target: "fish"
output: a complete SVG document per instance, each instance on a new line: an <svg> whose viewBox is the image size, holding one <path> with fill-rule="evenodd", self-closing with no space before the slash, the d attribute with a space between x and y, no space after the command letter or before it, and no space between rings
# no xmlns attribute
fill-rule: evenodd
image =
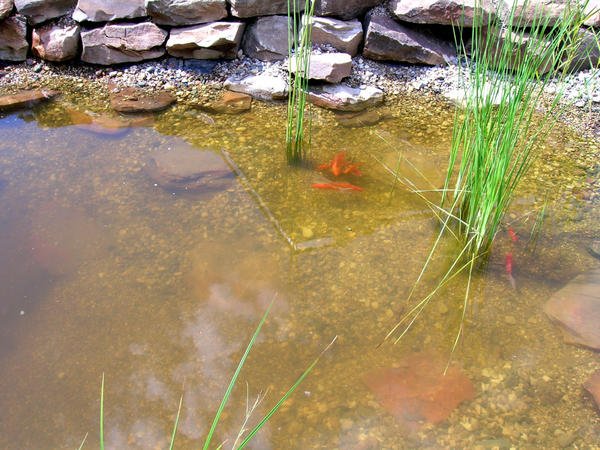
<svg viewBox="0 0 600 450"><path fill-rule="evenodd" d="M508 227L508 229L507 231L509 236L513 243L518 241L518 236L514 230L513 231L512 227Z"/></svg>
<svg viewBox="0 0 600 450"><path fill-rule="evenodd" d="M515 290L517 289L516 282L512 272L513 272L513 257L512 253L507 253L505 257L505 268L507 276L507 277L512 288Z"/></svg>
<svg viewBox="0 0 600 450"><path fill-rule="evenodd" d="M346 158L346 152L342 151L334 155L334 156L330 162L322 164L317 167L318 170L330 170L332 174L336 177L343 175L349 175L361 176L362 172L360 171L359 167L362 163L350 163Z"/></svg>
<svg viewBox="0 0 600 450"><path fill-rule="evenodd" d="M363 191L363 188L346 182L329 182L325 183L316 183L312 184L312 187L318 189L323 189L341 191Z"/></svg>

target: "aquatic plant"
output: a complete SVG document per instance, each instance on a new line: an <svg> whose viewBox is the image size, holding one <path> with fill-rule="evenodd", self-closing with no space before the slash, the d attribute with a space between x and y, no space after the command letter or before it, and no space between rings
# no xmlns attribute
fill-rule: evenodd
<svg viewBox="0 0 600 450"><path fill-rule="evenodd" d="M456 33L457 47L466 66L459 71L464 89L462 109L458 109L455 115L449 163L440 205L432 205L435 215L441 219L441 228L424 265L409 295L409 301L422 279L444 237L449 235L458 240L459 246L446 272L432 291L414 305L389 333L386 339L400 331L397 341L405 334L435 294L459 274L465 272L468 276L462 308L460 326L452 347L454 351L461 335L474 272L485 264L493 243L520 182L536 156L540 143L554 126L565 107L564 86L561 82L572 69L581 40L580 27L589 15L583 14L588 2L567 2L560 18L554 21L540 11L534 11L532 23L525 23L517 11L517 3L525 11L529 4L515 1L510 9L487 14L476 8L469 47L462 38L462 29ZM558 88L550 97L543 90L551 82L557 82Z"/></svg>
<svg viewBox="0 0 600 450"><path fill-rule="evenodd" d="M276 403L254 427L249 430L246 429L246 425L252 412L260 401L260 396L251 408L246 410L246 417L231 449L240 450L245 448L254 437L283 405L314 368L322 356L333 344L337 339L337 335L302 373L291 386ZM266 320L272 305L272 302L263 315L248 344L227 387L203 444L203 450L208 450L225 407L229 400L240 373L259 334ZM99 430L100 450L104 450L104 373L102 377L100 399L100 411ZM175 442L183 400L183 393L180 398L177 412L170 440L169 450L174 450ZM82 450L87 438L87 433L78 449ZM217 447L222 448L223 444Z"/></svg>
<svg viewBox="0 0 600 450"><path fill-rule="evenodd" d="M305 143L310 148L310 128L307 134L308 142L305 142L305 115L308 107L306 99L307 95L310 65L310 57L312 46L312 29L315 4L315 0L304 0L304 14L301 13L296 0L287 0L288 32L288 85L290 90L288 100L286 130L286 157L289 164L296 164L304 160L306 155ZM308 126L310 127L310 118Z"/></svg>

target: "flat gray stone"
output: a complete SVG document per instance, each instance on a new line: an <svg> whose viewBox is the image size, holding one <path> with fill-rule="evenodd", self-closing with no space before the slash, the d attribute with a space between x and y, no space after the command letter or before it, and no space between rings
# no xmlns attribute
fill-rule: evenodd
<svg viewBox="0 0 600 450"><path fill-rule="evenodd" d="M339 83L342 79L347 77L351 74L352 62L350 55L343 53L328 53L318 54L314 53L310 56L309 79L326 81L332 83ZM292 57L291 65L292 71L296 72L296 60Z"/></svg>
<svg viewBox="0 0 600 450"><path fill-rule="evenodd" d="M44 22L50 19L62 16L68 14L75 6L78 0L16 0L14 2L18 12L26 16L29 22L34 25Z"/></svg>
<svg viewBox="0 0 600 450"><path fill-rule="evenodd" d="M408 22L424 24L459 25L469 27L473 27L473 19L476 14L485 25L488 21L488 17L494 17L495 8L490 0L391 0L389 7L390 11L400 20Z"/></svg>
<svg viewBox="0 0 600 450"><path fill-rule="evenodd" d="M11 12L13 8L14 4L14 0L0 0L0 20L2 20L7 17Z"/></svg>
<svg viewBox="0 0 600 450"><path fill-rule="evenodd" d="M239 49L245 26L244 22L213 22L208 24L204 24L181 28L172 29L170 36L166 44L167 52L171 55L177 57L191 59L233 59L237 57L237 53Z"/></svg>
<svg viewBox="0 0 600 450"><path fill-rule="evenodd" d="M314 87L309 89L308 96L309 101L315 105L329 109L341 111L361 111L370 107L378 105L382 103L384 99L383 91L374 87L354 88L344 85L339 84L337 85L325 85L321 87Z"/></svg>
<svg viewBox="0 0 600 450"><path fill-rule="evenodd" d="M559 324L567 342L584 346L600 351L600 268L590 270L576 277L564 287L553 295L544 306L544 312L555 322Z"/></svg>
<svg viewBox="0 0 600 450"><path fill-rule="evenodd" d="M47 24L33 30L32 35L32 44L31 48L33 53L40 58L49 61L59 62L73 59L78 55L80 36L80 28L78 25L66 26L62 26L54 24Z"/></svg>
<svg viewBox="0 0 600 450"><path fill-rule="evenodd" d="M160 150L151 155L144 169L150 178L158 185L167 190L200 192L205 191L216 191L226 189L232 185L235 177L233 173L221 156L211 150L202 150L183 144L181 146L170 149Z"/></svg>
<svg viewBox="0 0 600 450"><path fill-rule="evenodd" d="M27 31L27 25L25 17L18 15L4 19L0 24L0 60L11 61L25 61L26 59L29 45L26 39Z"/></svg>
<svg viewBox="0 0 600 450"><path fill-rule="evenodd" d="M274 15L287 15L287 0L228 0L231 7L231 14L235 17L243 18L263 16ZM295 0L297 10L301 12L304 8L305 0Z"/></svg>
<svg viewBox="0 0 600 450"><path fill-rule="evenodd" d="M315 7L315 16L334 16L346 20L355 18L363 14L368 10L383 3L385 0L317 0Z"/></svg>
<svg viewBox="0 0 600 450"><path fill-rule="evenodd" d="M362 41L363 35L363 30L361 22L355 19L347 21L326 17L313 17L312 42L318 45L330 45L339 51L354 56L357 54L359 45Z"/></svg>
<svg viewBox="0 0 600 450"><path fill-rule="evenodd" d="M242 79L230 78L224 82L224 86L228 89L235 92L245 93L257 99L266 101L279 100L287 98L288 92L288 88L287 81L280 77L265 75L255 75L246 77Z"/></svg>
<svg viewBox="0 0 600 450"><path fill-rule="evenodd" d="M148 12L154 22L158 24L174 26L185 25L192 25L217 21L227 17L226 0L146 0Z"/></svg>
<svg viewBox="0 0 600 450"><path fill-rule="evenodd" d="M164 55L165 51L162 45L166 40L168 33L152 23L145 22L136 24L110 24L103 27L81 32L81 39L83 48L81 58L83 62L102 65L109 65L121 63L136 62L160 57Z"/></svg>
<svg viewBox="0 0 600 450"><path fill-rule="evenodd" d="M288 26L289 22L287 16L279 16L275 15L258 18L255 22L248 26L243 39L242 46L244 53L248 56L264 61L284 60L288 55L288 47L287 43L288 37Z"/></svg>
<svg viewBox="0 0 600 450"><path fill-rule="evenodd" d="M77 5L72 16L75 21L82 22L86 21L95 22L107 22L119 19L130 19L144 17L147 15L145 0L78 0Z"/></svg>
<svg viewBox="0 0 600 450"><path fill-rule="evenodd" d="M376 60L383 60L432 65L446 65L456 57L456 52L450 44L439 39L404 26L385 16L372 16L368 22L363 53L365 57Z"/></svg>

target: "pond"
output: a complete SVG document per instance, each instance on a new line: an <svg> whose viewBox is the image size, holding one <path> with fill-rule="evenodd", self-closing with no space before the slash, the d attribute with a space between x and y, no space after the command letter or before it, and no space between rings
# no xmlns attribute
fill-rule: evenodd
<svg viewBox="0 0 600 450"><path fill-rule="evenodd" d="M179 106L129 127L114 129L74 124L79 104L68 98L0 117L0 285L0 448L77 448L87 433L86 448L97 448L101 377L105 376L105 437L107 448L167 448L180 396L184 396L176 448L200 447L222 395L256 325L273 299L273 309L247 361L215 439L229 449L242 425L247 408L261 392L265 395L250 419L260 419L330 341L339 338L283 408L271 420L250 447L264 449L342 448L523 447L552 448L573 443L589 449L598 443L600 423L594 404L580 386L598 366L597 354L565 343L557 327L544 316L543 305L552 294L576 275L598 264L585 250L600 223L599 212L577 194L587 175L568 152L582 152L590 143L566 131L553 133L515 202L509 218L519 239L514 243L503 230L485 271L476 275L463 336L451 363L471 383L464 401L437 418L441 405L435 405L429 423L393 410L378 384L386 382L382 371L420 365L431 371L443 370L460 322L465 279L458 280L436 297L400 343L382 340L409 307L406 300L437 235L436 221L427 205L390 174L391 169L427 191L442 185L452 127L453 108L433 98L407 96L386 105L386 119L369 127L346 128L331 111L315 110L312 122L311 165L289 168L284 159L285 105L254 104L252 111L238 116L214 115ZM234 173L226 184L196 192L164 189L148 176L146 166L151 155L175 149L212 152ZM326 169L316 169L341 150L362 172L341 177L362 191L338 191L312 187L332 179ZM447 246L428 272L421 295L433 289L451 248ZM528 238L537 211L547 198L547 216L538 240ZM503 257L512 251L516 289L507 280Z"/></svg>

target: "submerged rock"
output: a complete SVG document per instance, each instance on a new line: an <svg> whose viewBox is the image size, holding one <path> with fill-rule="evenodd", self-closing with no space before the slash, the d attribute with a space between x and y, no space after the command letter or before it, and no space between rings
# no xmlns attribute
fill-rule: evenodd
<svg viewBox="0 0 600 450"><path fill-rule="evenodd" d="M600 269L593 269L576 277L564 287L553 295L544 306L544 312L554 321L560 325L565 337L565 341L594 349L600 351Z"/></svg>
<svg viewBox="0 0 600 450"><path fill-rule="evenodd" d="M252 98L250 95L242 93L230 91L225 91L220 98L212 102L200 106L199 108L211 113L224 114L239 114L251 109Z"/></svg>
<svg viewBox="0 0 600 450"><path fill-rule="evenodd" d="M25 18L22 16L17 15L5 19L0 22L0 60L13 61L24 61L26 58L29 45L26 38L27 34L27 26Z"/></svg>
<svg viewBox="0 0 600 450"><path fill-rule="evenodd" d="M595 371L589 379L583 385L586 390L591 394L595 401L598 408L600 408L600 370Z"/></svg>
<svg viewBox="0 0 600 450"><path fill-rule="evenodd" d="M344 127L351 128L361 127L374 125L387 118L393 117L390 111L384 111L376 109L367 110L358 112L338 113L335 117L339 124Z"/></svg>
<svg viewBox="0 0 600 450"><path fill-rule="evenodd" d="M285 99L288 94L288 88L287 81L281 77L266 75L254 75L240 79L230 78L225 81L224 86L228 89L232 91L244 93L261 100L278 100Z"/></svg>
<svg viewBox="0 0 600 450"><path fill-rule="evenodd" d="M445 374L446 358L425 353L412 353L404 357L399 363L399 367L376 370L366 375L364 379L366 384L382 406L408 428L417 429L426 422L434 424L444 421L462 402L474 399L475 391L473 384L462 370L456 366L450 366Z"/></svg>
<svg viewBox="0 0 600 450"><path fill-rule="evenodd" d="M120 117L115 117L107 115L81 111L76 109L68 109L67 112L73 125L80 129L96 134L113 137L118 136L120 137L128 133L132 127L141 126L148 126L152 125L154 120L152 116L138 117L127 119Z"/></svg>
<svg viewBox="0 0 600 450"><path fill-rule="evenodd" d="M116 111L124 113L155 112L163 110L167 108L177 100L172 95L166 91L148 92L143 91L133 88L126 88L111 95L111 107Z"/></svg>
<svg viewBox="0 0 600 450"><path fill-rule="evenodd" d="M183 145L174 149L157 151L150 158L144 169L151 179L160 186L168 190L201 192L202 191L216 191L226 189L232 185L234 178L234 174L221 156L211 150L201 150Z"/></svg>
<svg viewBox="0 0 600 450"><path fill-rule="evenodd" d="M0 96L0 110L25 107L29 107L37 103L51 99L60 93L56 91L46 90L25 90L18 93Z"/></svg>
<svg viewBox="0 0 600 450"><path fill-rule="evenodd" d="M592 241L588 248L589 253L593 256L599 259L600 259L600 238L596 240Z"/></svg>
<svg viewBox="0 0 600 450"><path fill-rule="evenodd" d="M325 86L310 88L308 95L309 101L318 106L330 109L342 111L360 111L379 104L383 102L384 94L380 89L369 86L361 88L354 88L344 85L323 85Z"/></svg>

